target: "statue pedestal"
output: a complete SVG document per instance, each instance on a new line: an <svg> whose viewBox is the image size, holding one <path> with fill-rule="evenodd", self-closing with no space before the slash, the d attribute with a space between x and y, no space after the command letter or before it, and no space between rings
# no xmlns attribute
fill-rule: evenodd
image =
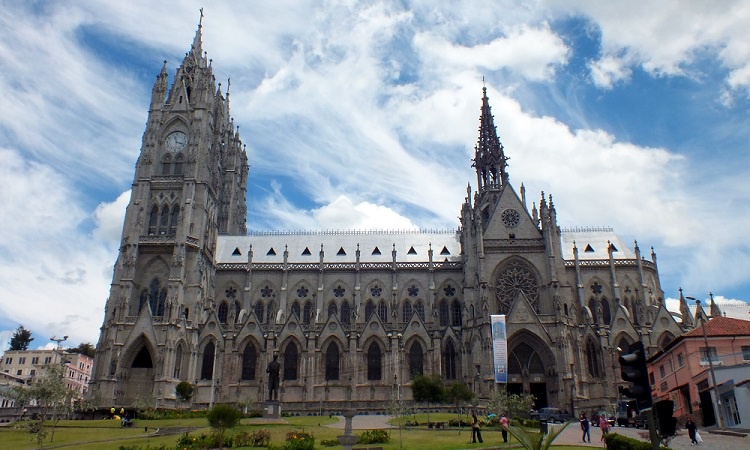
<svg viewBox="0 0 750 450"><path fill-rule="evenodd" d="M270 419L279 419L281 416L281 411L280 402L276 400L268 400L264 403L263 414L263 418Z"/></svg>
<svg viewBox="0 0 750 450"><path fill-rule="evenodd" d="M338 441L344 448L344 450L351 450L353 445L357 443L359 437L352 434L352 419L356 414L356 410L352 409L347 409L341 412L345 420L345 431L344 435L337 436Z"/></svg>

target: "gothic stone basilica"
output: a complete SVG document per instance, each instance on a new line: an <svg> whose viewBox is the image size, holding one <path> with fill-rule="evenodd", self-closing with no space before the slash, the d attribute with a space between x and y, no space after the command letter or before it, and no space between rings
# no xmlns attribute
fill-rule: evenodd
<svg viewBox="0 0 750 450"><path fill-rule="evenodd" d="M477 191L469 191L461 206L459 229L446 232L246 232L247 155L229 111L229 98L216 83L210 62L202 50L201 27L169 87L166 65L156 79L129 202L97 352L92 395L101 406L130 406L144 401L159 407L176 407L175 386L185 380L196 386L193 408L226 401L260 408L268 393L266 367L276 353L281 363L279 398L286 412L337 411L350 404L363 411L382 411L393 397L411 399L410 383L415 374L439 374L447 383L466 382L484 403L495 390L489 315L507 314L509 391L534 394L537 406L557 406L574 412L604 407L616 401L619 376L616 348L642 339L651 352L683 333L683 328L665 308L654 254L643 257L637 245L629 247L608 228L560 229L551 196L529 206L522 186L519 193L509 181L505 151L497 136L486 91L482 95L479 134L473 162L477 175Z"/></svg>

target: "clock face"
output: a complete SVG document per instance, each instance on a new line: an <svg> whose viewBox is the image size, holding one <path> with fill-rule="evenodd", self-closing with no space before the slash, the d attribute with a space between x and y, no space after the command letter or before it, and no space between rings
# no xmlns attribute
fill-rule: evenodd
<svg viewBox="0 0 750 450"><path fill-rule="evenodd" d="M519 224L520 220L520 214L514 209L510 209L503 210L501 217L503 222L507 227L511 228L515 227Z"/></svg>
<svg viewBox="0 0 750 450"><path fill-rule="evenodd" d="M175 131L168 135L165 141L165 146L169 151L173 152L177 152L183 150L187 145L188 139L186 134L180 131Z"/></svg>

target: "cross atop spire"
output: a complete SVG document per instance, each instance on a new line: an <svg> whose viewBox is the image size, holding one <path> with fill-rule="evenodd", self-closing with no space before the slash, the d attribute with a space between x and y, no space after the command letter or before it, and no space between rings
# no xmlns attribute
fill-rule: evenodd
<svg viewBox="0 0 750 450"><path fill-rule="evenodd" d="M200 8L200 13L199 24L197 29L192 47L192 50L199 59L202 54L202 20L204 16L203 12L203 8Z"/></svg>
<svg viewBox="0 0 750 450"><path fill-rule="evenodd" d="M480 193L489 189L498 189L508 182L508 175L506 171L508 157L504 155L504 149L498 137L487 95L487 89L484 85L484 77L483 80L483 92L478 142L475 148L475 156L472 166L476 168L478 180L478 190Z"/></svg>

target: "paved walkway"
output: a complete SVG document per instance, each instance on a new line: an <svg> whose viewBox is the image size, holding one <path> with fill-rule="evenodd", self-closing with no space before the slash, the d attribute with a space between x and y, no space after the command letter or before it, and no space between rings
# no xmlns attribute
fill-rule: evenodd
<svg viewBox="0 0 750 450"><path fill-rule="evenodd" d="M750 449L750 435L744 437L724 435L710 432L711 430L700 429L699 432L704 442L697 446L691 446L686 430L678 430L677 436L670 441L669 447L674 450L694 450L698 449L707 450L719 450ZM600 440L601 433L598 427L591 427L591 443L584 443L581 439L581 429L577 423L572 423L560 434L554 442L555 445L573 445L604 448L604 443ZM356 430L376 429L397 428L387 423L390 417L383 415L358 415L353 418L352 427ZM645 441L649 439L647 430L621 427L613 427L612 432ZM470 448L502 448L506 446L486 440L482 447L478 444ZM344 428L345 422L343 416L337 416L338 422L327 426L333 428Z"/></svg>

